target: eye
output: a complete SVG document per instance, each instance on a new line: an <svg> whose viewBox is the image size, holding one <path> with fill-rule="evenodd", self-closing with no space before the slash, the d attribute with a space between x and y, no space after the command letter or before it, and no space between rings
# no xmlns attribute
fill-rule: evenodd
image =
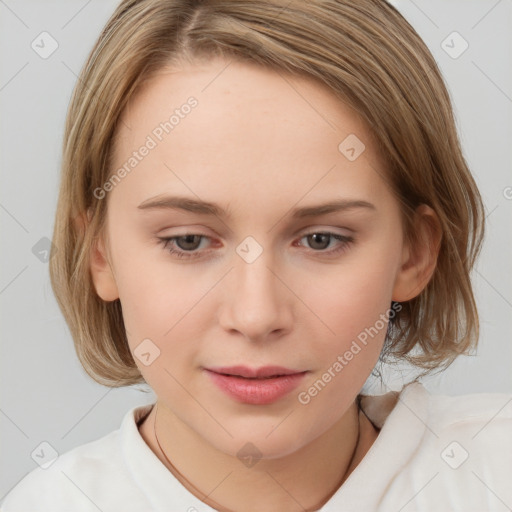
<svg viewBox="0 0 512 512"><path fill-rule="evenodd" d="M208 239L209 237L197 234L185 234L180 236L170 237L159 237L164 249L179 258L193 258L201 256L202 253L196 252L202 239ZM176 245L178 249L175 248Z"/></svg>
<svg viewBox="0 0 512 512"><path fill-rule="evenodd" d="M167 252L181 259L189 259L198 258L204 256L204 251L201 251L201 242L211 238L204 235L190 233L172 237L158 237L159 241ZM331 232L312 232L302 236L299 240L307 239L307 243L312 248L312 252L328 255L336 255L347 249L350 244L354 241L353 237ZM305 245L300 242L298 245L302 247ZM334 248L330 243L334 242ZM330 246L330 250L325 250Z"/></svg>
<svg viewBox="0 0 512 512"><path fill-rule="evenodd" d="M309 246L316 252L326 253L330 255L339 253L347 249L349 244L353 242L354 238L351 236L343 235L331 232L312 232L305 235L299 240L306 239ZM337 246L326 251L332 241L338 242Z"/></svg>

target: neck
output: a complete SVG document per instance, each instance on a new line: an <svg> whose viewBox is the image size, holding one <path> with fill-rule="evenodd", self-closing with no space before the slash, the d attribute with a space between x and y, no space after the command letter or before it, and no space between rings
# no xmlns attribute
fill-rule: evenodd
<svg viewBox="0 0 512 512"><path fill-rule="evenodd" d="M274 511L317 510L326 503L360 462L379 434L354 402L341 419L331 428L312 442L292 454L276 459L262 459L250 467L245 467L238 459L216 449L184 424L162 405L155 407L139 427L142 437L159 459L190 492L212 507L224 511L250 512L263 510Z"/></svg>

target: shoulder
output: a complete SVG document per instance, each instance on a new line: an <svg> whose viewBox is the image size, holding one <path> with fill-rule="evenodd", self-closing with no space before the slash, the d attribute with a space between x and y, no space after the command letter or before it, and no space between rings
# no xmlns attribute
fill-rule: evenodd
<svg viewBox="0 0 512 512"><path fill-rule="evenodd" d="M474 512L503 510L503 503L512 504L512 488L510 484L512 473L512 394L482 393L454 396L431 393L420 383L414 382L407 385L399 392L394 391L384 395L364 397L361 402L364 411L368 413L370 419L381 430L374 444L363 461L357 489L364 489L367 481L374 481L375 511L401 510L407 512L422 510L461 510ZM355 496L353 500L355 504L361 496Z"/></svg>
<svg viewBox="0 0 512 512"><path fill-rule="evenodd" d="M432 419L442 425L456 423L461 421L477 423L490 420L489 414L493 418L503 419L508 420L512 420L512 394L504 393L479 393L459 395L450 395L430 394L429 392L428 396Z"/></svg>
<svg viewBox="0 0 512 512"><path fill-rule="evenodd" d="M447 440L453 440L466 443L468 447L488 444L490 449L498 450L512 445L512 394L498 393L479 393L460 395L431 394L420 384L415 382L405 387L397 397L397 403L401 418L412 415L416 417L417 422L422 424L425 430L422 442L427 443L436 441L441 443Z"/></svg>
<svg viewBox="0 0 512 512"><path fill-rule="evenodd" d="M512 394L498 393L475 393L455 396L428 394L428 422L433 434L437 433L440 437L453 436L469 439L469 444L488 444L497 448L500 443L503 448L512 444Z"/></svg>
<svg viewBox="0 0 512 512"><path fill-rule="evenodd" d="M490 393L480 393L455 396L431 394L424 389L417 389L404 395L404 400L413 414L420 411L421 437L416 449L412 450L405 468L407 478L422 482L429 487L418 498L418 504L423 500L439 500L439 504L448 503L453 500L466 510L497 510L504 502L512 503L512 493L509 483L512 473L512 394ZM407 395L411 398L416 397L418 403L423 402L423 408L419 404L415 410L413 400L407 404ZM407 407L402 414L409 414Z"/></svg>
<svg viewBox="0 0 512 512"><path fill-rule="evenodd" d="M1 512L15 512L25 510L72 510L81 511L97 509L91 502L87 492L91 484L91 476L95 475L98 483L111 480L111 476L115 471L119 462L118 443L118 431L114 431L98 440L84 444L58 456L53 462L47 462L45 466L37 467L25 476L7 496L1 506ZM42 447L42 455L45 455Z"/></svg>
<svg viewBox="0 0 512 512"><path fill-rule="evenodd" d="M54 460L32 470L8 493L0 507L1 512L42 511L62 512L71 510L75 512L105 510L111 510L109 501L112 497L119 500L118 491L125 493L131 486L129 471L125 468L121 439L123 427L96 440L79 446L57 456ZM123 424L133 420L134 413L141 407L130 410L125 416Z"/></svg>
<svg viewBox="0 0 512 512"><path fill-rule="evenodd" d="M377 421L383 424L397 414L401 416L411 414L433 431L444 431L454 429L476 429L475 433L482 427L497 428L497 430L506 431L512 420L512 393L480 393L457 395L451 395L430 393L421 383L415 381L404 386L400 392L395 391L379 396L363 396L363 403L375 417Z"/></svg>

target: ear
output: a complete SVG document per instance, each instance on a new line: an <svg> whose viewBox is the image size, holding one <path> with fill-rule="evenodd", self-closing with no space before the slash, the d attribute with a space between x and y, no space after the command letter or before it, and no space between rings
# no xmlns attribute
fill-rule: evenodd
<svg viewBox="0 0 512 512"><path fill-rule="evenodd" d="M93 243L91 248L90 263L90 270L94 285L97 293L104 301L108 302L113 301L119 298L119 294L112 268L108 259L103 237L98 237Z"/></svg>
<svg viewBox="0 0 512 512"><path fill-rule="evenodd" d="M442 229L437 214L429 206L422 204L416 210L414 217L414 231L416 235L416 243L406 241L403 247L401 265L397 274L393 291L392 300L399 302L407 301L419 295L429 282L435 270L442 237Z"/></svg>
<svg viewBox="0 0 512 512"><path fill-rule="evenodd" d="M101 235L94 239L91 245L89 261L89 266L93 282L96 292L100 298L107 302L113 301L119 298L118 289L112 268L110 264L105 245L104 237ZM92 217L92 213L89 209L87 214L80 215L78 220L82 229L86 229Z"/></svg>

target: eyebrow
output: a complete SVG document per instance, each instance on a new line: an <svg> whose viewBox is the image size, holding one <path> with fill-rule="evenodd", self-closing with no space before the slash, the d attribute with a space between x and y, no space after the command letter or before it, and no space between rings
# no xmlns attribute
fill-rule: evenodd
<svg viewBox="0 0 512 512"><path fill-rule="evenodd" d="M172 196L157 196L143 201L138 207L138 209L145 210L156 210L163 209L180 210L203 215L210 215L228 218L231 216L230 212L221 208L218 204L210 202L197 200L188 197ZM293 209L290 214L292 218L309 218L336 212L341 211L363 208L371 210L376 210L376 206L366 200L352 199L340 199L317 205L297 208Z"/></svg>

